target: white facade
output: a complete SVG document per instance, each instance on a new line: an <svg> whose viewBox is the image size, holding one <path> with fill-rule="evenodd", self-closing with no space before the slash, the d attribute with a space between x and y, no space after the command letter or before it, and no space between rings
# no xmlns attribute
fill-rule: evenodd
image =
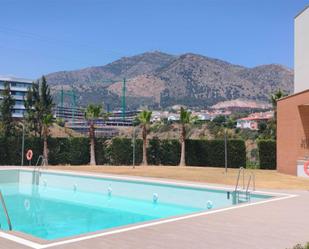
<svg viewBox="0 0 309 249"><path fill-rule="evenodd" d="M24 104L24 99L28 89L32 84L31 80L22 79L9 77L0 77L0 91L4 89L4 85L6 82L10 84L10 88L11 94L13 97L15 101L15 103L13 111L13 117L16 118L23 118L25 109ZM1 101L1 97L0 95L0 99Z"/></svg>
<svg viewBox="0 0 309 249"><path fill-rule="evenodd" d="M257 120L247 119L249 118L245 118L243 119L238 119L237 121L236 128L244 129L257 130L258 130L258 122Z"/></svg>
<svg viewBox="0 0 309 249"><path fill-rule="evenodd" d="M295 19L295 57L294 68L295 72L294 81L294 93L296 93L309 89L309 6L299 14Z"/></svg>

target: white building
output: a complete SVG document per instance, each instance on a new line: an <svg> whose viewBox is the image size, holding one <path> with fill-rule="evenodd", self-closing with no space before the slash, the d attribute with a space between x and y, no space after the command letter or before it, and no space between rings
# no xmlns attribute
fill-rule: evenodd
<svg viewBox="0 0 309 249"><path fill-rule="evenodd" d="M169 120L167 121L179 121L180 119L180 115L178 114L170 114L167 119Z"/></svg>
<svg viewBox="0 0 309 249"><path fill-rule="evenodd" d="M273 118L274 113L271 110L270 112L258 113L254 113L250 115L247 117L238 119L237 122L236 127L242 129L258 130L258 126L260 122L266 122Z"/></svg>
<svg viewBox="0 0 309 249"><path fill-rule="evenodd" d="M25 79L16 78L10 77L0 77L0 91L4 90L4 85L6 82L9 83L10 87L11 94L13 97L15 101L15 105L13 111L13 117L16 118L23 118L25 109L24 104L24 99L26 94L29 87L31 87L33 81ZM2 97L0 95L0 101Z"/></svg>
<svg viewBox="0 0 309 249"><path fill-rule="evenodd" d="M200 113L196 115L198 119L198 120L203 121L207 121L211 120L211 115L207 113Z"/></svg>
<svg viewBox="0 0 309 249"><path fill-rule="evenodd" d="M294 92L297 93L309 89L309 83L308 81L309 77L309 45L308 47L309 41L309 5L304 10L295 17L295 52L294 50L295 55L294 72L295 70L294 83Z"/></svg>

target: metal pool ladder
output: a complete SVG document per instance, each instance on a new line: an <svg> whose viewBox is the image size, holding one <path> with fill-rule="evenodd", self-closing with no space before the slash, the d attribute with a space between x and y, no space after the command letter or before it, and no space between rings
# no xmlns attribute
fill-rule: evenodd
<svg viewBox="0 0 309 249"><path fill-rule="evenodd" d="M46 164L46 160L43 155L40 155L38 158L35 166L37 167L40 166L45 166ZM39 164L40 162L41 159L41 164Z"/></svg>
<svg viewBox="0 0 309 249"><path fill-rule="evenodd" d="M255 176L253 172L249 172L249 178L246 186L245 183L245 168L241 167L240 166L238 173L237 180L235 185L235 189L233 193L233 203L241 203L250 201L251 197L250 186L252 182L252 191L255 191ZM242 188L239 188L239 186L240 176L242 179Z"/></svg>
<svg viewBox="0 0 309 249"><path fill-rule="evenodd" d="M7 221L9 230L11 231L12 230L12 226L11 222L7 209L3 196L1 190L0 192L0 200L5 214Z"/></svg>

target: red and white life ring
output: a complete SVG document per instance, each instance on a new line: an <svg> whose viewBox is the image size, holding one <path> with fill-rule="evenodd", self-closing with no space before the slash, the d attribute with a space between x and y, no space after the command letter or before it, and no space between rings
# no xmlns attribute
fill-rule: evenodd
<svg viewBox="0 0 309 249"><path fill-rule="evenodd" d="M29 149L26 154L26 157L29 162L32 158L33 156L33 151L30 149Z"/></svg>
<svg viewBox="0 0 309 249"><path fill-rule="evenodd" d="M304 169L305 175L306 173L309 177L309 161L308 161L304 163Z"/></svg>

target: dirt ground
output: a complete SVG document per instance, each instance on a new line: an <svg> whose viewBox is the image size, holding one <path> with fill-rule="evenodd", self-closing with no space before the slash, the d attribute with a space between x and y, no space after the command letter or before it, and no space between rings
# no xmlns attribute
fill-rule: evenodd
<svg viewBox="0 0 309 249"><path fill-rule="evenodd" d="M133 169L132 166L83 166L48 166L49 169L90 172L137 176L171 179L191 181L230 185L235 185L238 171L238 169L228 169L228 173L226 175L223 168L203 167L188 167L168 166L137 166ZM247 172L252 171L255 175L257 188L274 189L280 189L309 190L309 179L301 178L293 176L282 174L274 170L249 170L248 168Z"/></svg>

